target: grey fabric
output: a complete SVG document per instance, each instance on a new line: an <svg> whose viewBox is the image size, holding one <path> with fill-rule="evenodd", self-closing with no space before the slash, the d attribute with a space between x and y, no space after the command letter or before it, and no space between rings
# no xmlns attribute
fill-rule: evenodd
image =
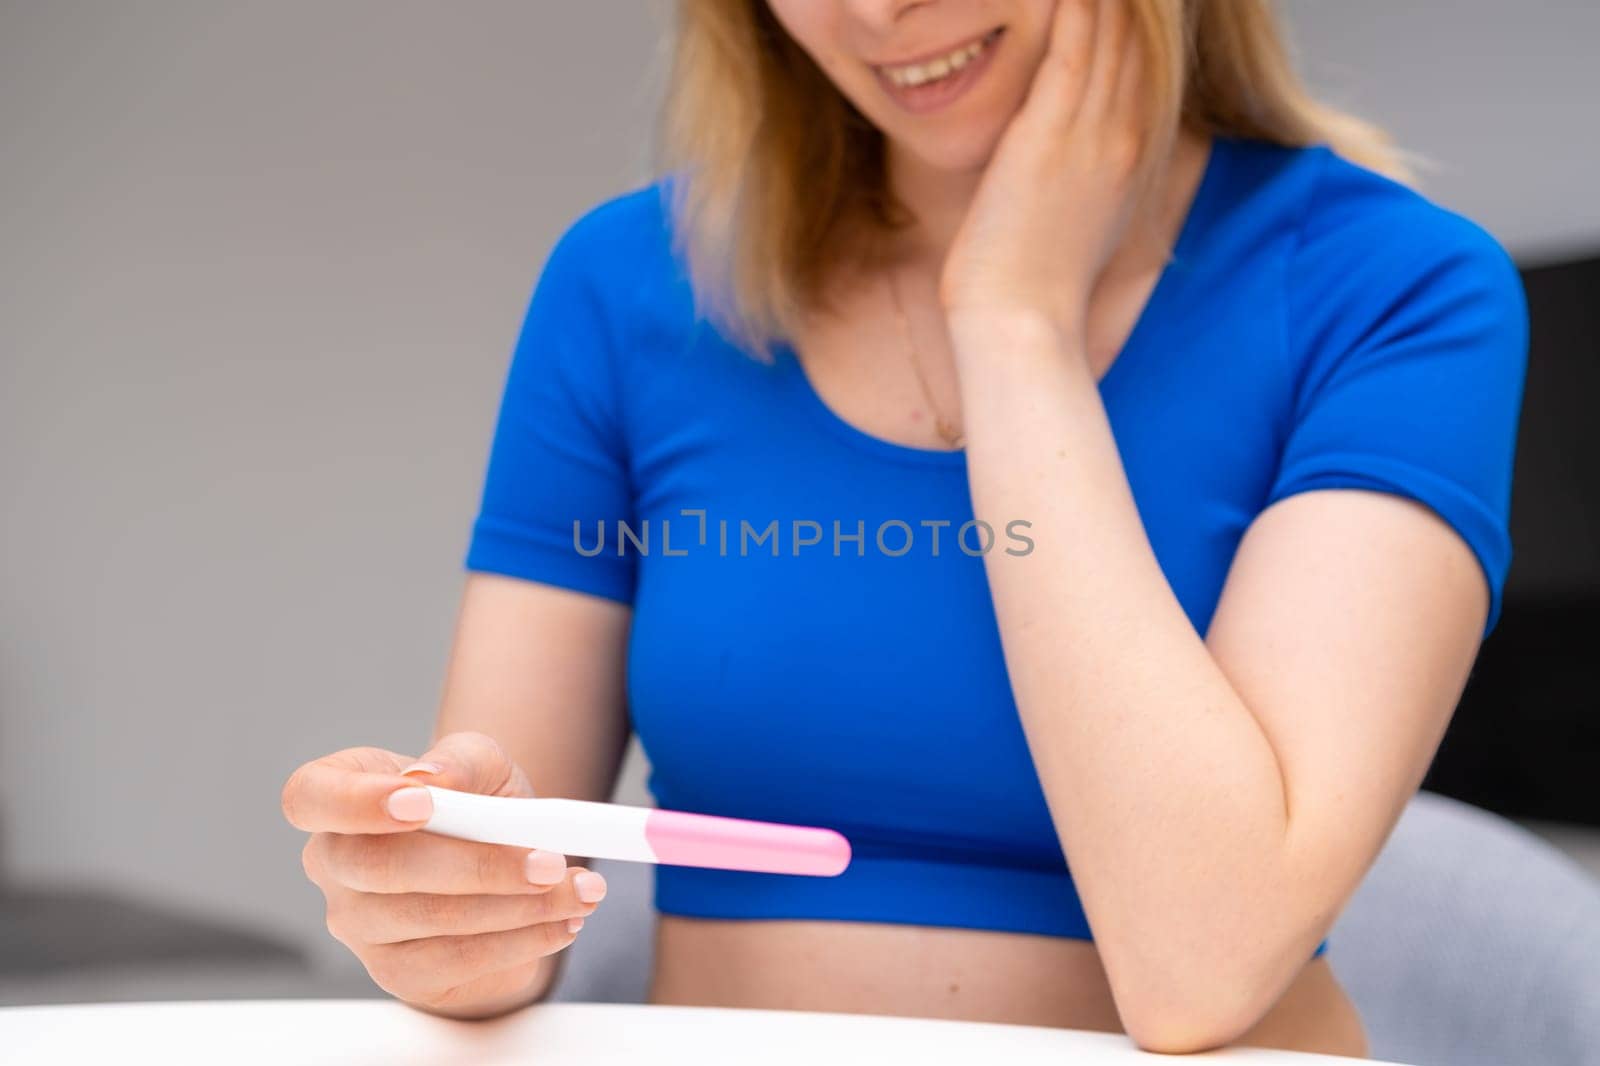
<svg viewBox="0 0 1600 1066"><path fill-rule="evenodd" d="M1600 1063L1600 883L1555 847L1500 816L1428 791L1413 798L1382 853L1330 933L1328 959L1361 1011L1375 1057L1426 1066L1590 1066Z"/></svg>
<svg viewBox="0 0 1600 1066"><path fill-rule="evenodd" d="M1600 1064L1600 883L1558 850L1507 819L1442 796L1424 791L1413 798L1373 868L1330 933L1328 959L1363 1014L1375 1058L1427 1066L1585 1066ZM592 865L609 880L608 898L569 950L553 1000L573 1002L642 1002L647 994L654 947L653 866L598 860Z"/></svg>

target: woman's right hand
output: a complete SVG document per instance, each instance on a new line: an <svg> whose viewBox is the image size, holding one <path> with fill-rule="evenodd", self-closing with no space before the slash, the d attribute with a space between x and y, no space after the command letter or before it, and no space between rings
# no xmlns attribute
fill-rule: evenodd
<svg viewBox="0 0 1600 1066"><path fill-rule="evenodd" d="M347 749L304 764L291 775L281 797L287 821L311 834L302 854L305 872L326 896L328 932L353 951L379 986L402 1001L430 1012L460 1018L490 1017L543 998L554 968L543 960L573 943L583 918L593 912L605 891L604 877L581 867L568 868L561 853L466 841L417 831L431 814L431 797L419 783L490 795L528 797L534 794L524 774L492 738L475 732L447 734L419 761L375 747Z"/></svg>

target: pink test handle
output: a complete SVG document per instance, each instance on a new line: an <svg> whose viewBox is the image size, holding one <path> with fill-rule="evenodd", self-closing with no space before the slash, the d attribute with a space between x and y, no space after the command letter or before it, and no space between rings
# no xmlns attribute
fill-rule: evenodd
<svg viewBox="0 0 1600 1066"><path fill-rule="evenodd" d="M646 818L645 837L660 863L775 873L833 876L842 872L850 863L851 849L847 839L836 831L820 828L802 827L669 810L652 810Z"/></svg>

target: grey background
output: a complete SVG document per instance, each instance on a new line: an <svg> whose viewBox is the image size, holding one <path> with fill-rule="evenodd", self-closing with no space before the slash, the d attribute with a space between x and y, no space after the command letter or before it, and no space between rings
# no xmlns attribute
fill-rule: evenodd
<svg viewBox="0 0 1600 1066"><path fill-rule="evenodd" d="M460 568L509 348L543 256L564 225L590 204L647 179L666 8L662 4L307 0L37 0L0 3L0 728L0 864L12 882L95 884L283 936L335 970L354 964L323 932L320 898L298 869L299 836L280 820L277 791L292 767L315 754L360 743L417 751L430 730L462 575ZM1286 5L1311 79L1331 98L1381 121L1434 163L1427 191L1485 224L1528 264L1600 247L1600 141L1592 137L1600 6L1574 2L1295 2ZM648 805L635 749L618 800Z"/></svg>

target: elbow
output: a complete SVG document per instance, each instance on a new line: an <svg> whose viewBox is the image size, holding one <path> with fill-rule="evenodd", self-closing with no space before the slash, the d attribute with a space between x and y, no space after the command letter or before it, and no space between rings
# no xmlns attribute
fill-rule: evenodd
<svg viewBox="0 0 1600 1066"><path fill-rule="evenodd" d="M1237 955L1210 965L1167 958L1164 965L1154 965L1119 987L1113 984L1114 1000L1126 1034L1141 1051L1167 1054L1187 1054L1216 1049L1235 1042L1251 1030L1269 1010L1273 1001L1260 968L1242 968Z"/></svg>
<svg viewBox="0 0 1600 1066"><path fill-rule="evenodd" d="M1178 1055L1202 1052L1224 1047L1234 1042L1250 1028L1250 1023L1240 1024L1235 1019L1197 1012L1164 1012L1151 1016L1128 1017L1123 1024L1128 1037L1140 1050L1153 1053Z"/></svg>
<svg viewBox="0 0 1600 1066"><path fill-rule="evenodd" d="M1114 932L1099 941L1101 960L1123 1029L1132 1042L1144 1051L1169 1054L1190 1054L1228 1046L1248 1036L1274 1008L1312 958L1316 943L1328 930L1324 911L1260 908L1213 915L1213 922L1137 923L1120 937Z"/></svg>

